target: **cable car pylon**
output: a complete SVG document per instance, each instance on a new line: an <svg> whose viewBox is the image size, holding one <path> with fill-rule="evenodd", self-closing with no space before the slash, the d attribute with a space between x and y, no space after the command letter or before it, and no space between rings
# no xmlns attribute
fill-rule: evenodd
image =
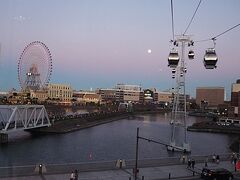
<svg viewBox="0 0 240 180"><path fill-rule="evenodd" d="M182 36L177 36L174 45L178 45L179 48L181 48L181 57L179 57L179 62L177 66L172 66L170 63L169 67L173 67L172 72L175 76L176 81L176 85L174 89L174 98L170 124L171 126L171 130L170 145L172 146L168 146L167 149L171 151L178 151L191 152L191 148L187 138L187 134L186 117L187 116L186 111L186 98L185 81L185 77L187 70L186 71L185 54L185 46L193 42L188 35L180 35ZM171 50L168 60L172 57Z"/></svg>

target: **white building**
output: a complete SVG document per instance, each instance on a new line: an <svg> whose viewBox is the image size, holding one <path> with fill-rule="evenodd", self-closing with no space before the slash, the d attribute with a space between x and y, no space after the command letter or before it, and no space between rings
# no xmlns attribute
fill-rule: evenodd
<svg viewBox="0 0 240 180"><path fill-rule="evenodd" d="M137 85L133 85L121 84L117 84L115 87L115 89L123 90L128 91L141 91L141 86Z"/></svg>
<svg viewBox="0 0 240 180"><path fill-rule="evenodd" d="M56 100L58 99L63 102L70 102L72 99L73 95L73 91L70 85L62 84L48 84L47 88L48 90L48 97L53 100L55 99Z"/></svg>
<svg viewBox="0 0 240 180"><path fill-rule="evenodd" d="M76 99L77 103L81 104L94 103L96 104L101 103L101 95L96 93L97 92L89 91L91 92L87 91L74 91L73 93L73 97Z"/></svg>
<svg viewBox="0 0 240 180"><path fill-rule="evenodd" d="M48 91L46 90L30 90L30 95L31 99L36 98L38 103L44 102L48 97Z"/></svg>
<svg viewBox="0 0 240 180"><path fill-rule="evenodd" d="M141 90L141 86L137 85L130 85L122 84L118 84L115 86L116 92L116 97L119 102L127 102L140 103L138 102L142 101L143 96L143 92Z"/></svg>
<svg viewBox="0 0 240 180"><path fill-rule="evenodd" d="M171 103L173 98L172 92L169 92L159 91L157 92L158 94L158 103Z"/></svg>

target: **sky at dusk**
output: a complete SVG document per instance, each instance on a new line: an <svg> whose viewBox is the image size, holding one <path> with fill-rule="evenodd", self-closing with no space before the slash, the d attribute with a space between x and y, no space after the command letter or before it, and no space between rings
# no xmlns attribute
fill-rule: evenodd
<svg viewBox="0 0 240 180"><path fill-rule="evenodd" d="M57 83L70 84L74 89L107 88L113 87L118 83L142 85L143 88L155 87L160 90L172 89L174 82L171 77L171 70L167 65L167 59L171 46L169 42L172 37L171 21L170 0L43 0L0 0L0 42L1 46L0 59L0 91L7 91L13 88L20 89L17 76L17 62L20 55L26 45L33 41L40 41L46 44L51 52L53 60L53 72L50 82ZM187 92L194 96L196 87L207 86L224 86L228 97L230 97L231 84L240 78L240 25L238 27L218 38L215 47L218 57L217 69L211 70L206 70L203 65L203 58L206 48L214 46L211 41L195 43L194 49L195 53L195 60L186 60L187 67L186 84ZM240 0L203 0L187 33L192 36L193 41L210 38L221 33L231 27L240 23ZM173 0L174 10L174 20L175 34L180 34L184 32L199 2L198 0ZM147 53L150 48L152 53Z"/></svg>

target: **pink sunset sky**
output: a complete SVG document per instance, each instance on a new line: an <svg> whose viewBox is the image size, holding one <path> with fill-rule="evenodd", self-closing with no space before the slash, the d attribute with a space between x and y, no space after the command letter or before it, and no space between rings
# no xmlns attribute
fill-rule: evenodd
<svg viewBox="0 0 240 180"><path fill-rule="evenodd" d="M74 89L111 88L117 83L140 84L145 88L155 87L161 90L171 89L174 83L171 77L171 70L167 66L167 58L172 45L168 42L172 39L170 0L75 0L69 1L59 0L43 1L21 0L9 0L1 2L0 11L0 20L1 24L0 33L1 52L0 57L0 91L7 91L12 88L20 89L17 77L17 62L20 55L26 45L33 41L39 40L46 44L50 50L53 58L53 72L50 83L63 83L70 84ZM203 65L203 57L206 49L214 45L211 41L195 43L194 49L195 53L195 60L187 60L187 92L194 96L196 87L203 86L224 86L229 97L231 84L240 78L240 26L217 39L216 49L219 59L216 70L206 70ZM194 41L210 38L217 35L240 22L240 0L234 0L203 0L194 19L187 33L191 35ZM180 34L184 32L199 2L191 0L180 1L174 0L174 20L175 34ZM147 52L151 48L151 53Z"/></svg>

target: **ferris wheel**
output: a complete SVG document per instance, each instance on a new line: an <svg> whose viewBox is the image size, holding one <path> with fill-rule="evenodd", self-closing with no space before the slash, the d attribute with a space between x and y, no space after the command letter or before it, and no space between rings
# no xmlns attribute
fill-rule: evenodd
<svg viewBox="0 0 240 180"><path fill-rule="evenodd" d="M27 45L22 52L18 61L18 79L22 90L38 90L45 87L48 83L49 83L52 72L52 57L50 51L47 46L43 43L39 41L34 41Z"/></svg>

